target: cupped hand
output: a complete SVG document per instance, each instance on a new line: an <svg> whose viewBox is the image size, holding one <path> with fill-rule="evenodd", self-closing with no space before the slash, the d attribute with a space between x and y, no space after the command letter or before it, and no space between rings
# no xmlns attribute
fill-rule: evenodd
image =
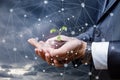
<svg viewBox="0 0 120 80"><path fill-rule="evenodd" d="M35 42L34 39L29 39L28 42L34 46L36 47L35 51L37 55L43 58L41 59L43 59L47 62L49 63L47 64L51 64L57 67L65 66L63 65L67 63L68 63L73 60L76 59L85 57L84 56L84 55L86 47L86 42L76 39L78 38L69 37L61 35L61 41L59 41L58 42L57 37L54 37L49 39L45 42L41 41L39 42Z"/></svg>

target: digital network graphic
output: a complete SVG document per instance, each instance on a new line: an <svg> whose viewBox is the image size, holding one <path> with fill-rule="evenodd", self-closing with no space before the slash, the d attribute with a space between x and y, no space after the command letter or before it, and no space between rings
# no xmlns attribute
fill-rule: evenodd
<svg viewBox="0 0 120 80"><path fill-rule="evenodd" d="M102 6L101 0L0 0L0 80L29 80L89 80L89 76L93 75L94 79L94 80L98 80L99 78L99 74L93 74L92 71L89 71L89 65L86 63L76 68L73 67L72 63L68 64L65 64L63 68L57 68L51 65L49 65L35 54L34 49L35 48L28 44L27 40L30 38L36 38L36 40L44 40L44 41L51 37L58 35L56 34L50 34L50 29L55 28L59 29L62 26L67 26L67 31L66 31L62 33L63 35L72 36L76 36L86 31L91 26L95 27L96 22L97 18L97 13L102 12L98 10L98 6L97 4L99 4ZM97 5L93 5L92 2L96 2L96 4Z"/></svg>

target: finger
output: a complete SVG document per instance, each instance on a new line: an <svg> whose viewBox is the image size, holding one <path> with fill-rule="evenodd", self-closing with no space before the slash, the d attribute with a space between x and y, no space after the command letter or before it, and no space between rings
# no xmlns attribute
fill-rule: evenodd
<svg viewBox="0 0 120 80"><path fill-rule="evenodd" d="M59 67L63 67L64 65L64 63L61 63L55 59L54 62L54 66Z"/></svg>
<svg viewBox="0 0 120 80"><path fill-rule="evenodd" d="M36 49L35 50L36 54L44 60L45 60L45 55L43 54L45 54L43 50L41 49L42 50Z"/></svg>
<svg viewBox="0 0 120 80"><path fill-rule="evenodd" d="M48 64L54 63L53 62L53 57L52 59L49 53L45 53L45 59Z"/></svg>
<svg viewBox="0 0 120 80"><path fill-rule="evenodd" d="M27 41L33 46L37 48L40 46L36 39L32 38Z"/></svg>

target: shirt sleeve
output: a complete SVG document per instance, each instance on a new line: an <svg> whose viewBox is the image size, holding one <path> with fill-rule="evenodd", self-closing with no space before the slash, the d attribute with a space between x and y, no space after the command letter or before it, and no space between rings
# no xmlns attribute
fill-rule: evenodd
<svg viewBox="0 0 120 80"><path fill-rule="evenodd" d="M92 51L92 56L94 65L96 69L100 70L104 70L108 69L107 61L108 57L108 52L109 42L93 42L92 45L92 49L91 47Z"/></svg>

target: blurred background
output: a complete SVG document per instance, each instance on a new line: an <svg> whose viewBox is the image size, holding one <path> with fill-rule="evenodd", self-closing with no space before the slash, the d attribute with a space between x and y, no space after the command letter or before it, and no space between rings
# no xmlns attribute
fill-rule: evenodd
<svg viewBox="0 0 120 80"><path fill-rule="evenodd" d="M59 29L59 28L63 26L67 26L68 30L67 31L62 33L63 35L72 36L76 36L84 32L90 27L96 24L97 17L96 17L98 12L99 14L98 8L99 8L98 4L102 4L99 2L102 0L0 0L0 80L89 80L89 65L83 65L78 68L73 68L72 64L71 63L67 65L62 68L58 68L49 65L37 56L34 51L34 47L28 44L27 40L30 38L35 38L38 40L45 40L58 34L50 34L50 29L55 28ZM97 4L92 5L93 2Z"/></svg>

